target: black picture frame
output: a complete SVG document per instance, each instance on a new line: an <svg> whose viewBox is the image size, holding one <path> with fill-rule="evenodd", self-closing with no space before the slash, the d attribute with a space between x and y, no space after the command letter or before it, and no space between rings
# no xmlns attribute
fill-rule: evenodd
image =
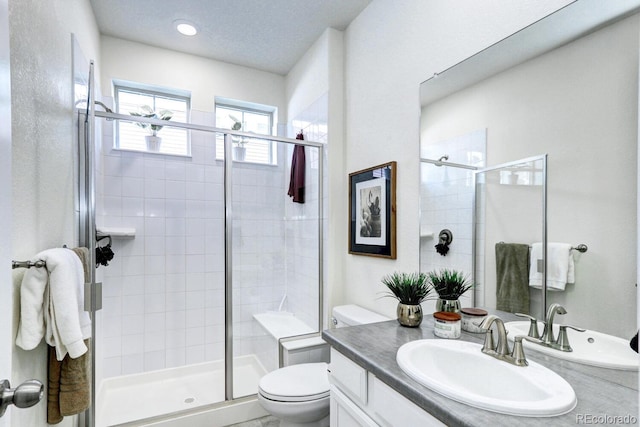
<svg viewBox="0 0 640 427"><path fill-rule="evenodd" d="M397 167L396 162L393 161L355 172L349 174L349 254L396 259L396 171Z"/></svg>

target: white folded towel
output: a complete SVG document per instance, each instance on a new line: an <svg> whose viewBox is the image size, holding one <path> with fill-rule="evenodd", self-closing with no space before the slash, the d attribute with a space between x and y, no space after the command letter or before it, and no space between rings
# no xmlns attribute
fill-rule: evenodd
<svg viewBox="0 0 640 427"><path fill-rule="evenodd" d="M43 251L35 256L32 261L42 260L46 261L46 268L32 267L26 271L22 281L20 298L21 304L20 320L16 342L18 346L26 350L30 350L36 347L44 336L46 343L56 348L56 359L63 360L67 352L71 358L77 358L88 350L83 340L91 337L91 321L88 313L84 311L84 275L82 263L74 252L66 248L56 248Z"/></svg>
<svg viewBox="0 0 640 427"><path fill-rule="evenodd" d="M547 249L547 289L554 291L564 291L566 284L575 282L575 267L571 245L566 243L562 243L548 242ZM529 286L540 289L542 286L542 273L538 271L538 260L542 260L542 243L534 243L531 248L530 257L530 263Z"/></svg>

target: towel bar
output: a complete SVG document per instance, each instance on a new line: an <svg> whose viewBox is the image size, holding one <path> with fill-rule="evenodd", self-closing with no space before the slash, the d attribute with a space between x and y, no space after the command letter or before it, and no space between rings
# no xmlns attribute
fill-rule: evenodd
<svg viewBox="0 0 640 427"><path fill-rule="evenodd" d="M39 268L47 266L46 265L45 261L41 260L39 260L35 262L29 261L12 261L12 269L21 268L28 268L35 267Z"/></svg>
<svg viewBox="0 0 640 427"><path fill-rule="evenodd" d="M588 251L588 246L585 244L578 244L578 245L574 247L572 245L571 250L576 250L579 252L584 253ZM498 243L506 243L502 241L500 242ZM531 248L531 245L528 246Z"/></svg>

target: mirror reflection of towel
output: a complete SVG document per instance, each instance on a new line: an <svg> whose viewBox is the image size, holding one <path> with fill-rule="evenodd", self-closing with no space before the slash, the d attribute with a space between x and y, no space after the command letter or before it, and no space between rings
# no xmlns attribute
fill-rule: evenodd
<svg viewBox="0 0 640 427"><path fill-rule="evenodd" d="M305 203L305 149L303 145L295 145L292 158L289 190L287 194L293 198L293 202L301 203ZM305 140L302 131L297 135L296 139L301 140Z"/></svg>
<svg viewBox="0 0 640 427"><path fill-rule="evenodd" d="M529 246L526 244L508 243L500 243L495 244L496 262L496 275L497 280L496 287L497 309L513 313L517 312L527 314L529 314L529 259Z"/></svg>
<svg viewBox="0 0 640 427"><path fill-rule="evenodd" d="M547 242L547 289L551 291L564 291L567 283L575 283L575 267L571 244L565 243ZM529 277L530 286L539 289L542 287L542 272L538 270L537 261L543 258L542 243L538 242L532 244L531 251L531 267Z"/></svg>

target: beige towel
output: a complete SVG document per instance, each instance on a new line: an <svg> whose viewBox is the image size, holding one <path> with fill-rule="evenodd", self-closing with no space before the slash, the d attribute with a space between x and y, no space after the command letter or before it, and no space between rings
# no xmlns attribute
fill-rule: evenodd
<svg viewBox="0 0 640 427"><path fill-rule="evenodd" d="M63 417L80 413L89 408L91 400L91 385L90 378L91 374L90 357L90 350L78 358L73 359L67 354L61 362L56 359L56 351L54 347L49 347L49 366L47 423L56 424L62 421ZM73 250L81 260L84 268L84 277L85 283L90 281L90 263L89 250L85 248L74 248ZM90 340L88 339L83 342L90 349Z"/></svg>
<svg viewBox="0 0 640 427"><path fill-rule="evenodd" d="M68 416L80 413L89 408L91 400L90 385L90 351L73 360L68 354L62 361L57 361L55 348L49 345L49 368L47 418L47 424L56 424L62 421L64 416ZM88 348L91 344L88 338L85 342Z"/></svg>

